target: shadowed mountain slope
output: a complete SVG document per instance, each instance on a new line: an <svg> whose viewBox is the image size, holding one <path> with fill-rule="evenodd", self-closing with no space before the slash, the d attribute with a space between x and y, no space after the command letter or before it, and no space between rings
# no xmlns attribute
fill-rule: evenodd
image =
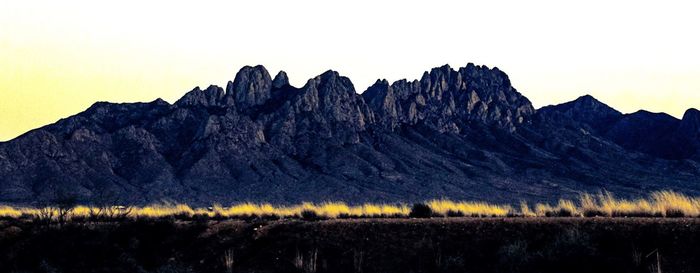
<svg viewBox="0 0 700 273"><path fill-rule="evenodd" d="M696 109L689 109L682 121L666 115L644 112L624 115L587 95L568 103L535 110L529 100L516 91L505 73L498 69L470 64L456 70L444 65L424 73L420 80L388 82L380 79L360 95L349 79L331 70L309 80L303 87L290 86L286 73L280 72L273 78L263 66L243 67L226 87L195 88L173 104L160 100L148 103L96 103L84 112L27 133L11 141L0 143L0 201L12 203L41 203L67 193L87 202L108 198L117 202L140 204L161 201L184 202L199 205L244 201L286 203L327 200L389 202L422 200L432 198L472 199L497 202L546 201L573 196L582 191L609 190L625 197L659 189L672 189L693 194L700 193L699 177L700 115Z"/></svg>

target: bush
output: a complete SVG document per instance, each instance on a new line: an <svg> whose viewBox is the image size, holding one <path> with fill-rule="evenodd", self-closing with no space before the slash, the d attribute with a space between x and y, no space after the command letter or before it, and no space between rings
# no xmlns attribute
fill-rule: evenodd
<svg viewBox="0 0 700 273"><path fill-rule="evenodd" d="M666 212L666 217L673 218L685 217L686 216L684 212L682 210L678 209L667 209Z"/></svg>
<svg viewBox="0 0 700 273"><path fill-rule="evenodd" d="M452 210L448 210L447 215L447 217L463 217L466 215L463 212L459 211Z"/></svg>
<svg viewBox="0 0 700 273"><path fill-rule="evenodd" d="M191 220L195 222L199 222L204 223L208 222L210 218L209 215L200 213L196 213L191 216Z"/></svg>
<svg viewBox="0 0 700 273"><path fill-rule="evenodd" d="M301 219L309 221L313 221L320 220L321 218L315 211L306 209L302 211L301 212Z"/></svg>
<svg viewBox="0 0 700 273"><path fill-rule="evenodd" d="M571 210L570 210L566 208L556 208L555 210L549 211L545 213L545 216L550 217L570 217L574 216L574 215Z"/></svg>
<svg viewBox="0 0 700 273"><path fill-rule="evenodd" d="M409 217L416 218L428 218L432 216L433 212L431 208L427 205L422 203L416 203L412 206L410 214L409 212Z"/></svg>

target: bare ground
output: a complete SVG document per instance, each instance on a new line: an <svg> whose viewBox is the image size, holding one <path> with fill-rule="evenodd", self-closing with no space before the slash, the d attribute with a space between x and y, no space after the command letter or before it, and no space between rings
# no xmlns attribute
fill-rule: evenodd
<svg viewBox="0 0 700 273"><path fill-rule="evenodd" d="M7 220L0 223L0 272L572 272L700 272L700 219L696 218L433 218L429 219L348 219L313 221L289 220L267 220L183 221L168 219L126 221L115 223L71 223L61 227L38 224L30 221Z"/></svg>

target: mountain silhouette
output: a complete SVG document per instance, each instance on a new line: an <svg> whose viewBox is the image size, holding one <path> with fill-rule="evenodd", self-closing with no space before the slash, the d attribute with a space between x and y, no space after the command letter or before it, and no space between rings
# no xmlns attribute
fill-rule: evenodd
<svg viewBox="0 0 700 273"><path fill-rule="evenodd" d="M574 197L581 192L610 191L622 197L638 196L654 190L669 189L692 194L700 194L700 111L690 108L681 120L665 114L642 111L630 114L623 114L590 96L583 96L571 102L537 109L511 85L508 76L497 68L469 64L456 70L446 65L426 71L419 80L401 80L391 83L381 79L359 95L349 79L330 69L299 87L290 85L286 72L280 72L273 78L263 66L244 66L225 87L195 88L173 104L160 100L147 103L96 103L83 112L29 132L0 145L0 203L32 204L50 201L59 193L72 193L82 202L91 202L107 196L125 204L140 204L166 201L200 205L246 201L284 203L305 201L388 202L408 202L436 198L479 200L495 202L546 201Z"/></svg>

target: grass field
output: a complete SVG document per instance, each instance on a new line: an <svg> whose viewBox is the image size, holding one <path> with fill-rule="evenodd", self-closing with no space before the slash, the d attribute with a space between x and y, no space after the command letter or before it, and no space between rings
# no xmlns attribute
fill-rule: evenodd
<svg viewBox="0 0 700 273"><path fill-rule="evenodd" d="M517 207L468 201L434 200L412 205L404 204L374 204L350 205L341 202L307 203L290 206L277 206L270 204L245 203L228 206L215 205L207 208L193 208L185 204L125 207L109 205L97 206L74 206L24 207L0 206L0 217L11 218L39 218L49 220L60 218L64 220L98 218L104 219L178 217L185 218L242 218L255 217L324 219L345 218L379 218L430 217L582 217L604 216L613 217L700 217L700 198L669 191L652 192L648 197L632 200L619 199L609 193L583 194L576 200L561 200L554 204L528 204L524 201ZM423 213L416 213L416 208L424 208Z"/></svg>
<svg viewBox="0 0 700 273"><path fill-rule="evenodd" d="M155 273L234 272L351 272L355 273L456 272L575 273L604 272L656 273L661 272L700 272L700 260L695 257L700 251L700 199L662 190L640 199L628 200L617 198L608 193L582 194L577 200L561 200L552 204L528 204L523 202L518 206L444 200L433 200L415 204L376 204L350 205L338 202L310 203L288 206L246 203L229 206L216 205L206 208L193 208L186 205L155 205L139 207L99 206L70 206L65 203L40 208L0 206L0 272L151 272Z"/></svg>

